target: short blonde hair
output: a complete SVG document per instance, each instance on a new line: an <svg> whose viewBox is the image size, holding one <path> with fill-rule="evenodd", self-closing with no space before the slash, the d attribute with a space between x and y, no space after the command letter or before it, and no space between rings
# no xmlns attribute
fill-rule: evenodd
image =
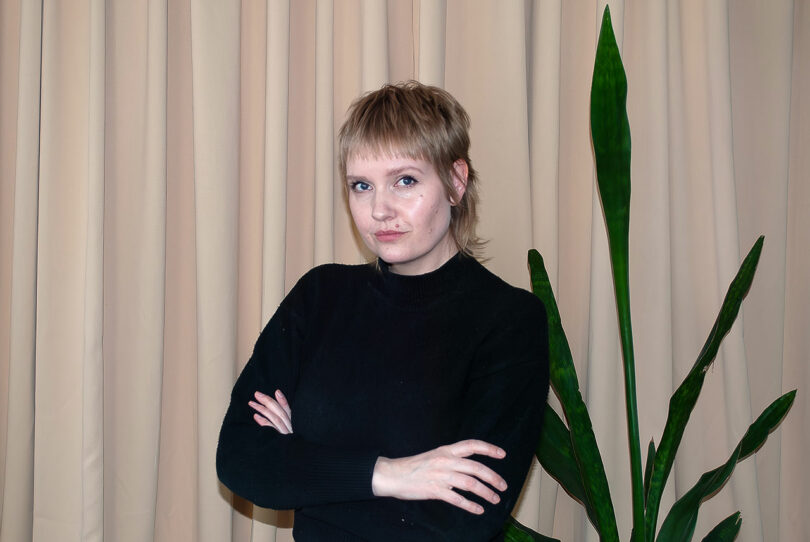
<svg viewBox="0 0 810 542"><path fill-rule="evenodd" d="M460 252L473 256L478 255L484 243L474 232L477 223L478 179L469 157L470 139L469 134L470 120L468 114L453 96L438 87L424 85L416 81L409 81L404 83L388 84L377 90L365 94L353 102L348 111L347 118L339 130L338 139L339 154L338 161L340 176L346 191L347 162L350 158L361 154L399 156L429 161L436 171L452 204L450 223L451 234ZM463 159L468 169L465 191L461 198L457 198L453 181L454 163Z"/></svg>

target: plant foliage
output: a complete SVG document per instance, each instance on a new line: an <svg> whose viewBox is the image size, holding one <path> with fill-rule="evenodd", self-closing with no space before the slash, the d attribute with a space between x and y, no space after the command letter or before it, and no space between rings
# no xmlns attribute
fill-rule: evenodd
<svg viewBox="0 0 810 542"><path fill-rule="evenodd" d="M732 326L752 282L763 246L762 236L755 242L730 285L711 331L692 368L670 400L668 416L658 447L650 440L645 468L642 474L638 428L634 360L629 296L628 247L630 197L630 132L626 109L627 82L610 20L610 11L606 6L597 47L591 93L591 128L599 192L608 236L623 358L633 510L632 541L687 542L693 538L700 505L720 490L730 477L736 464L756 452L788 413L795 397L795 390L778 398L754 421L724 464L702 475L693 487L679 498L666 516L656 537L661 498L686 426L701 391L707 370L715 359L721 342ZM535 453L543 468L576 500L581 503L602 541L618 541L618 535L614 509L603 464L588 411L582 397L570 349L542 257L536 250L530 250L528 257L533 292L544 302L548 313L551 387L559 398L565 421L550 407L546 409L543 433ZM741 519L738 511L724 520L705 536L704 542L725 542L734 540L740 531ZM504 529L505 539L510 542L554 541L510 519Z"/></svg>

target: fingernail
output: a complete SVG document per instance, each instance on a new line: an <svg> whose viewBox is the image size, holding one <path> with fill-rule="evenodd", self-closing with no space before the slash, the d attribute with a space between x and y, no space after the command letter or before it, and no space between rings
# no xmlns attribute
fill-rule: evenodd
<svg viewBox="0 0 810 542"><path fill-rule="evenodd" d="M484 508L479 505L478 504L475 508L475 513L478 514L482 514L484 510L482 509Z"/></svg>
<svg viewBox="0 0 810 542"><path fill-rule="evenodd" d="M254 395L258 398L260 398L264 397L264 394L258 391L256 391Z"/></svg>
<svg viewBox="0 0 810 542"><path fill-rule="evenodd" d="M497 504L500 500L499 496L497 494L492 496L491 501L493 504Z"/></svg>

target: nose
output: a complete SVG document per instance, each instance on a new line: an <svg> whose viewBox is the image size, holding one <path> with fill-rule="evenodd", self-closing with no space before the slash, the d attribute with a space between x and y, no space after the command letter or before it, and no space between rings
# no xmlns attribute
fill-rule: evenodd
<svg viewBox="0 0 810 542"><path fill-rule="evenodd" d="M387 221L394 217L395 213L394 207L392 206L388 195L377 191L374 195L372 205L372 217L378 221Z"/></svg>

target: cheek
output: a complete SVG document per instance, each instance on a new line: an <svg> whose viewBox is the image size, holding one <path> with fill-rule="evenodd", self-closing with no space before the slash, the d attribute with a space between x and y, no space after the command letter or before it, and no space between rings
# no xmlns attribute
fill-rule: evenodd
<svg viewBox="0 0 810 542"><path fill-rule="evenodd" d="M433 204L430 209L428 214L430 225L430 231L432 232L436 230L444 230L449 227L450 215L450 207L445 201L440 201Z"/></svg>
<svg viewBox="0 0 810 542"><path fill-rule="evenodd" d="M364 228L364 214L362 210L362 205L354 200L349 200L349 208L350 212L353 222L357 229L362 231Z"/></svg>

